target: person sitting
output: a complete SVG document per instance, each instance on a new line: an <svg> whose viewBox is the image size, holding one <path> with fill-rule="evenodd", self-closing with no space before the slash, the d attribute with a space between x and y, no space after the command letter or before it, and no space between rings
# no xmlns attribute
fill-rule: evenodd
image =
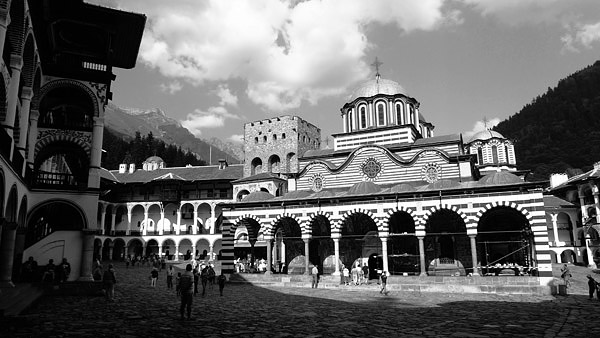
<svg viewBox="0 0 600 338"><path fill-rule="evenodd" d="M53 283L55 279L55 275L56 267L54 263L53 259L49 259L49 261L44 270L44 273L42 278L42 282L45 283L49 283L47 284Z"/></svg>

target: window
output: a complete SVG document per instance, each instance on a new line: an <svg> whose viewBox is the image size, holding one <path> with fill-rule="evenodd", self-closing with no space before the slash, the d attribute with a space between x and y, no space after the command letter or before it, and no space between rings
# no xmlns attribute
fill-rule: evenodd
<svg viewBox="0 0 600 338"><path fill-rule="evenodd" d="M353 125L352 116L352 112L350 109L348 112L348 131L352 131Z"/></svg>
<svg viewBox="0 0 600 338"><path fill-rule="evenodd" d="M385 105L382 103L378 103L380 104L377 104L378 125L378 126L382 126L385 125Z"/></svg>
<svg viewBox="0 0 600 338"><path fill-rule="evenodd" d="M255 143L258 143L258 137L255 137Z"/></svg>
<svg viewBox="0 0 600 338"><path fill-rule="evenodd" d="M366 118L366 110L364 106L360 108L360 125L361 129L367 128L366 127L366 123L367 125Z"/></svg>
<svg viewBox="0 0 600 338"><path fill-rule="evenodd" d="M263 140L266 144L267 140L267 136L265 136L267 135L263 136Z"/></svg>
<svg viewBox="0 0 600 338"><path fill-rule="evenodd" d="M399 125L403 124L403 113L402 104L400 103L396 103L396 124Z"/></svg>
<svg viewBox="0 0 600 338"><path fill-rule="evenodd" d="M509 150L508 145L506 145L504 146L505 154L505 162L508 163L509 163Z"/></svg>
<svg viewBox="0 0 600 338"><path fill-rule="evenodd" d="M492 148L492 152L493 162L494 164L498 164L498 149L496 145L493 145Z"/></svg>
<svg viewBox="0 0 600 338"><path fill-rule="evenodd" d="M286 134L284 133L283 132L281 138L284 139L286 138Z"/></svg>
<svg viewBox="0 0 600 338"><path fill-rule="evenodd" d="M273 134L273 140L276 141L277 139L277 135L275 134Z"/></svg>
<svg viewBox="0 0 600 338"><path fill-rule="evenodd" d="M483 158L483 152L481 147L480 146L477 150L478 162L479 164L483 164L484 163Z"/></svg>
<svg viewBox="0 0 600 338"><path fill-rule="evenodd" d="M410 124L414 124L415 122L415 114L414 107L413 105L409 105L409 118Z"/></svg>

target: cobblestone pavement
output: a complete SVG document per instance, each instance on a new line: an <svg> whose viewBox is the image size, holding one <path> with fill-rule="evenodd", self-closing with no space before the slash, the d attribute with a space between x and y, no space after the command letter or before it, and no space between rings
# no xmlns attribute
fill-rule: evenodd
<svg viewBox="0 0 600 338"><path fill-rule="evenodd" d="M597 337L600 329L600 302L587 300L587 295L571 295L564 297L548 297L493 295L390 293L386 296L371 289L351 292L346 288L328 289L261 287L244 284L226 284L224 297L220 297L217 286L209 290L204 298L199 295L194 298L192 320L179 321L179 302L174 290L167 290L165 272L161 272L157 288L150 288L148 279L150 267L125 269L124 265L117 264L116 301L111 303L100 297L45 297L19 320L3 324L0 333L2 337L228 337L416 337L424 336L481 337L509 336L514 337Z"/></svg>

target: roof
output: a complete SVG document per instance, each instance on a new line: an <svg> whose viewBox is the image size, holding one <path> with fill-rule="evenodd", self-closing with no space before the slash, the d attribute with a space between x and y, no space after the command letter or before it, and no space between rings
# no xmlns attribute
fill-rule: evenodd
<svg viewBox="0 0 600 338"><path fill-rule="evenodd" d="M563 188L572 184L575 184L589 180L596 180L600 179L600 162L596 162L593 169L586 172L582 174L577 175L570 178L565 182L559 185L552 189L550 190L553 190Z"/></svg>
<svg viewBox="0 0 600 338"><path fill-rule="evenodd" d="M267 192L261 191L256 191L249 194L242 199L242 202L257 202L270 200L274 198L275 196Z"/></svg>
<svg viewBox="0 0 600 338"><path fill-rule="evenodd" d="M148 157L144 162L149 163L153 162L160 163L165 161L161 158L162 157L157 156L150 156L152 157Z"/></svg>
<svg viewBox="0 0 600 338"><path fill-rule="evenodd" d="M567 201L557 197L553 195L544 195L543 198L544 202L544 206L547 208L578 208L577 206Z"/></svg>
<svg viewBox="0 0 600 338"><path fill-rule="evenodd" d="M349 102L351 102L358 98L365 97L370 97L374 96L378 94L384 94L389 95L402 94L404 90L397 82L390 80L385 79L378 77L378 78L365 82L360 85L355 89L350 98Z"/></svg>
<svg viewBox="0 0 600 338"><path fill-rule="evenodd" d="M363 181L355 184L348 190L347 195L367 195L379 193L381 191L381 187L374 183L369 181Z"/></svg>
<svg viewBox="0 0 600 338"><path fill-rule="evenodd" d="M285 181L286 180L280 177L276 174L270 173L261 173L255 175L243 178L240 178L233 182L234 183L236 184L250 182L258 181L279 180Z"/></svg>
<svg viewBox="0 0 600 338"><path fill-rule="evenodd" d="M195 166L183 167L165 168L148 171L138 169L133 173L126 172L120 174L118 170L113 170L109 171L105 169L100 171L101 178L121 183L146 183L155 180L167 180L171 179L175 180L196 181L225 180L236 180L243 176L243 164L230 165L223 169L219 169L219 165L211 166Z"/></svg>
<svg viewBox="0 0 600 338"><path fill-rule="evenodd" d="M505 137L501 134L495 131L488 129L486 129L475 134L471 137L467 143L468 144L472 143L476 141L484 141L492 139L492 138L505 139Z"/></svg>
<svg viewBox="0 0 600 338"><path fill-rule="evenodd" d="M496 172L488 174L483 177L478 181L478 185L485 186L492 186L512 184L518 183L522 183L524 181L517 176L511 173L504 171L499 171L501 172Z"/></svg>

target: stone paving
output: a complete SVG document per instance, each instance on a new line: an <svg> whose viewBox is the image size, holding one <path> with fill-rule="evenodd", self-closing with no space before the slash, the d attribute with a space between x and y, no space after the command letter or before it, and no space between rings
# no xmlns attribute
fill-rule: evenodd
<svg viewBox="0 0 600 338"><path fill-rule="evenodd" d="M227 283L224 296L220 298L217 286L209 290L204 298L199 295L194 298L192 320L179 321L179 302L174 290L167 290L165 272L161 271L157 288L150 287L148 278L151 269L147 267L125 269L124 265L116 264L117 271L116 302L107 302L101 297L45 297L34 307L14 321L1 324L0 337L249 337L436 337L440 336L461 337L591 337L600 335L600 301L589 301L586 295L571 295L564 297L466 294L442 294L390 293L385 296L372 289L354 289L352 293L347 287L332 289L261 287L245 284Z"/></svg>

